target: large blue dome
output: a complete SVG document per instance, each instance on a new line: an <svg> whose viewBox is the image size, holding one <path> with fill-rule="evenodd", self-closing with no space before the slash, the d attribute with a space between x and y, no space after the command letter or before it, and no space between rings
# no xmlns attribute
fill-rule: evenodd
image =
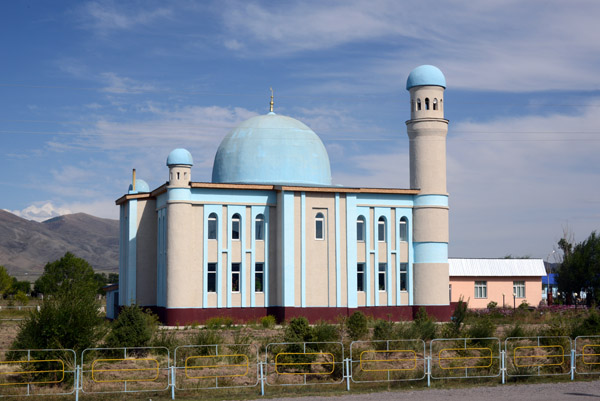
<svg viewBox="0 0 600 401"><path fill-rule="evenodd" d="M446 89L446 82L445 77L441 70L434 66L430 65L422 65L412 70L407 80L406 89L408 90L413 87L420 86L440 86Z"/></svg>
<svg viewBox="0 0 600 401"><path fill-rule="evenodd" d="M309 127L297 120L271 112L266 115L250 118L231 131L222 141L216 153L213 168L212 183L280 184L326 186L331 185L331 177L330 164L327 152L319 137Z"/></svg>

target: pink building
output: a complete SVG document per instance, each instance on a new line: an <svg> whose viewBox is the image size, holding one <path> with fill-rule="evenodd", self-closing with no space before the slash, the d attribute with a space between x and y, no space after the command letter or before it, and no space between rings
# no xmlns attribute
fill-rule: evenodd
<svg viewBox="0 0 600 401"><path fill-rule="evenodd" d="M457 302L462 295L464 301L468 301L469 308L486 308L491 301L496 302L499 308L503 306L509 307L518 306L524 302L537 307L542 299L542 277L546 276L544 264L542 259L469 259L449 258L450 292L451 302Z"/></svg>

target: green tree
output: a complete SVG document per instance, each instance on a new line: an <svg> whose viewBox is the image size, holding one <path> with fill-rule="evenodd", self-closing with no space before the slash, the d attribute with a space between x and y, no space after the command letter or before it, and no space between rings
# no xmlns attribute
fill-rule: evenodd
<svg viewBox="0 0 600 401"><path fill-rule="evenodd" d="M0 266L0 296L4 296L10 289L12 285L12 279L11 277L6 270L4 266Z"/></svg>
<svg viewBox="0 0 600 401"><path fill-rule="evenodd" d="M100 312L100 304L96 296L96 289L91 266L84 260L69 253L59 260L46 265L44 274L36 283L39 289L43 289L43 293L52 297L45 297L39 310L32 311L27 318L21 323L19 333L10 348L14 349L37 349L60 348L72 349L79 353L86 348L94 346L98 343L105 333L103 316Z"/></svg>
<svg viewBox="0 0 600 401"><path fill-rule="evenodd" d="M93 269L89 263L83 259L77 257L68 251L61 259L47 264L44 268L44 273L35 281L34 288L34 292L48 295L52 295L69 288L73 285L89 287L97 293L98 283L94 276L95 275Z"/></svg>
<svg viewBox="0 0 600 401"><path fill-rule="evenodd" d="M559 266L557 272L557 282L559 290L566 295L566 300L569 304L573 302L572 295L581 291L585 291L587 296L586 300L589 305L600 300L600 238L594 230L587 239L574 245L562 239L558 243L563 252L563 261Z"/></svg>

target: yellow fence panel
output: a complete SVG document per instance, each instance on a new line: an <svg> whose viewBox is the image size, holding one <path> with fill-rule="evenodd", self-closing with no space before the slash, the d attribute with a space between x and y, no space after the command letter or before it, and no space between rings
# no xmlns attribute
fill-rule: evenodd
<svg viewBox="0 0 600 401"><path fill-rule="evenodd" d="M122 358L120 359L97 359L93 361L91 369L92 380L97 383L133 382L150 381L156 381L159 377L159 363L157 359L151 358Z"/></svg>
<svg viewBox="0 0 600 401"><path fill-rule="evenodd" d="M408 371L415 370L417 367L417 353L412 350L367 350L361 352L359 359L361 369L366 372Z"/></svg>
<svg viewBox="0 0 600 401"><path fill-rule="evenodd" d="M0 362L0 386L10 386L28 384L52 384L61 383L65 377L65 365L63 360L55 359L47 360L12 361ZM57 373L60 375L54 378L46 377L34 378L44 373ZM52 365L56 366L53 370ZM12 377L12 381L8 377Z"/></svg>
<svg viewBox="0 0 600 401"><path fill-rule="evenodd" d="M439 367L444 370L463 369L490 368L493 363L493 352L491 348L474 348L466 347L464 348L449 348L440 350L438 354L438 359Z"/></svg>
<svg viewBox="0 0 600 401"><path fill-rule="evenodd" d="M258 346L254 344L217 344L213 345L190 345L180 346L175 349L174 364L176 368L175 380L176 389L185 390L197 389L231 388L253 387L259 384L259 357Z"/></svg>
<svg viewBox="0 0 600 401"><path fill-rule="evenodd" d="M559 366L565 363L564 348L560 345L545 345L541 346L526 346L516 347L514 350L513 360L516 367L534 367L555 366Z"/></svg>
<svg viewBox="0 0 600 401"><path fill-rule="evenodd" d="M282 353L278 353L275 358L275 371L281 375L329 375L334 372L335 364L335 359L334 354L322 352L307 352L303 353L295 352L284 352ZM312 371L313 367L322 367L326 370L320 371ZM295 371L280 371L280 367L283 370L288 369L297 370ZM317 361L311 361L314 357ZM310 361L301 361L304 359L309 360ZM305 369L309 370L308 373Z"/></svg>
<svg viewBox="0 0 600 401"><path fill-rule="evenodd" d="M227 378L247 376L249 372L249 359L247 355L243 354L231 354L227 355L201 356L191 356L185 359L185 372L186 378L193 379L220 378ZM195 372L201 373L196 375Z"/></svg>

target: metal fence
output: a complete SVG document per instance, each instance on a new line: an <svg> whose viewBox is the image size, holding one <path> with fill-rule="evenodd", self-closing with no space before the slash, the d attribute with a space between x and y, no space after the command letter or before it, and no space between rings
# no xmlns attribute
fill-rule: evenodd
<svg viewBox="0 0 600 401"><path fill-rule="evenodd" d="M600 336L580 336L573 341L568 337L509 337L503 343L497 338L432 339L428 346L421 340L353 341L346 350L342 342L269 343L264 346L264 354L257 344L186 345L175 348L173 355L166 347L122 348L92 348L82 351L79 361L74 350L47 349L43 350L12 350L0 351L0 397L46 395L74 395L77 401L80 393L103 393L170 392L173 400L178 390L193 391L228 389L253 389L263 395L267 386L345 385L348 391L353 384L382 382L425 381L429 387L432 380L445 380L501 377L503 384L510 377L571 375L571 381L578 375L600 374Z"/></svg>

